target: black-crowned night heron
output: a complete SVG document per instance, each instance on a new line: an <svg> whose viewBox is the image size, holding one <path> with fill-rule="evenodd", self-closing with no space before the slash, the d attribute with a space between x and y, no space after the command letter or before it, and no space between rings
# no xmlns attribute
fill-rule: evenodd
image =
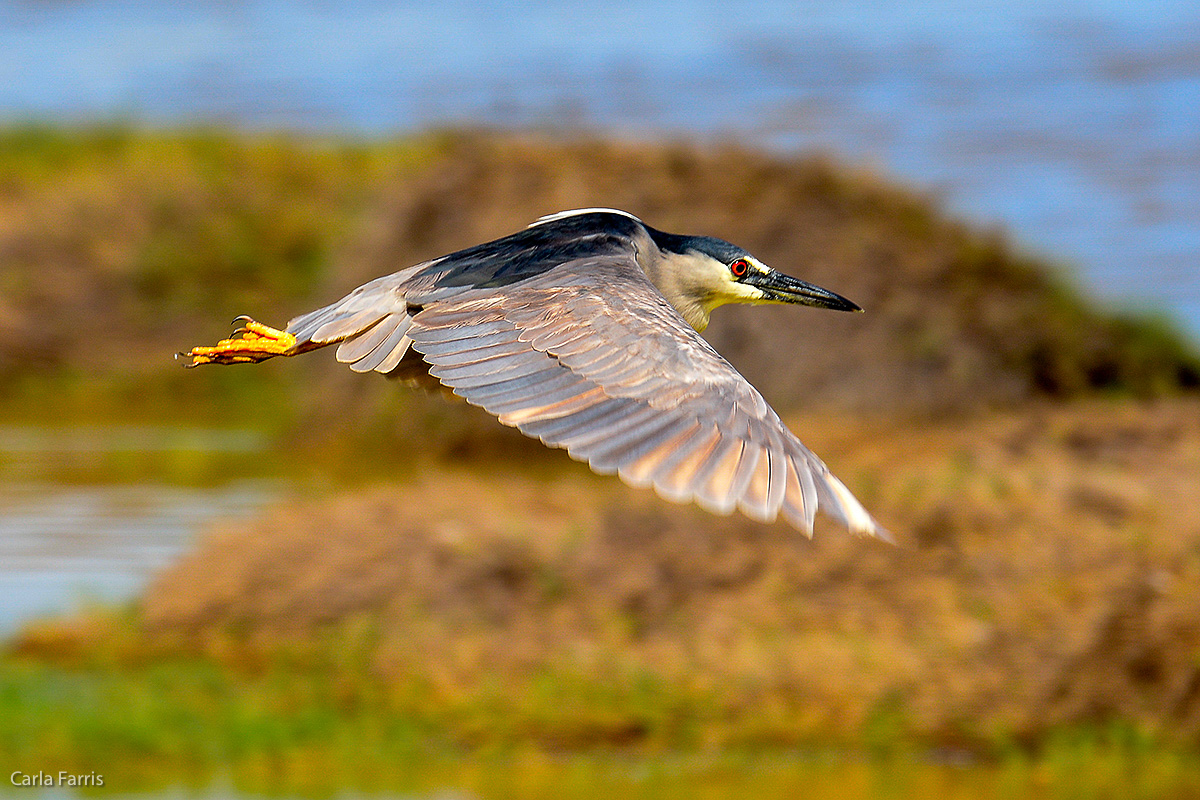
<svg viewBox="0 0 1200 800"><path fill-rule="evenodd" d="M700 336L714 308L727 303L793 303L844 311L861 311L857 305L834 293L773 270L739 247L711 237L673 235L651 228L633 215L612 209L583 209L545 216L521 232L422 263L364 284L337 302L291 320L283 332L242 317L243 327L214 347L197 347L185 354L187 366L256 362L339 344L335 357L355 371L408 375L427 372L463 398L497 416L500 421L588 463L599 474L617 473L629 485L654 488L667 500L696 503L720 515L737 508L756 521L771 522L779 515L810 536L818 507L856 534L887 536L841 481L789 431L749 383Z"/></svg>

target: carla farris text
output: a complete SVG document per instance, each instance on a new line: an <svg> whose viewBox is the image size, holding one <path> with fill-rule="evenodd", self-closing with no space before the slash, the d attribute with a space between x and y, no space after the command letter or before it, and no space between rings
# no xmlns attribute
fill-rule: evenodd
<svg viewBox="0 0 1200 800"><path fill-rule="evenodd" d="M55 773L49 773L41 771L30 773L15 771L9 776L12 786L31 787L104 787L104 777L94 772L83 774L78 774L62 771Z"/></svg>

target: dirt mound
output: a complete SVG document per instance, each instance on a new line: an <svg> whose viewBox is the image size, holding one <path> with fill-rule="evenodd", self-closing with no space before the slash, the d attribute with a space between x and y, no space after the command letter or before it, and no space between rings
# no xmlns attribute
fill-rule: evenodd
<svg viewBox="0 0 1200 800"><path fill-rule="evenodd" d="M786 159L740 149L464 134L374 145L201 134L151 135L119 130L69 134L38 130L0 135L0 272L6 283L0 302L0 372L11 378L32 372L164 378L172 352L226 332L225 320L245 312L274 323L328 302L367 279L519 228L546 212L591 205L624 207L662 229L718 235L743 245L773 265L844 294L867 308L866 316L787 308L722 308L715 316L709 337L780 408L880 409L931 412L1117 388L1147 395L1200 384L1200 365L1174 335L1153 325L1123 321L1094 310L1052 277L1048 266L1017 256L999 235L974 232L940 214L934 202L820 158ZM321 380L334 406L394 390L345 376ZM296 406L306 405L308 378L295 381Z"/></svg>
<svg viewBox="0 0 1200 800"><path fill-rule="evenodd" d="M976 232L943 216L930 200L821 158L783 159L740 149L490 137L450 138L445 155L412 180L395 184L374 216L373 234L362 237L332 281L340 291L400 267L517 230L542 214L566 208L605 206L626 209L664 230L713 234L738 243L776 267L844 294L868 309L862 316L773 308L726 307L716 312L707 337L780 407L939 411L1118 387L1144 392L1200 384L1199 363L1158 331L1100 314L1067 289L1050 266L1018 256L1000 234Z"/></svg>
<svg viewBox="0 0 1200 800"><path fill-rule="evenodd" d="M675 710L710 727L714 740L795 742L861 736L882 718L936 741L975 741L1001 735L1034 735L1055 724L1134 719L1165 731L1200 735L1200 517L1192 500L1200 464L1200 406L1191 402L1140 407L1094 405L1033 411L971 423L906 428L811 419L796 424L890 527L905 534L900 548L846 537L827 526L809 543L784 526L763 527L738 518L719 519L577 473L547 481L434 474L411 485L279 510L254 523L231 528L163 575L142 604L148 640L201 648L220 640L224 652L307 639L345 624L370 620L370 663L385 681L427 680L452 697L501 686L516 709L523 691L546 674L599 687L628 675L648 676L682 695ZM530 722L529 736L552 735Z"/></svg>

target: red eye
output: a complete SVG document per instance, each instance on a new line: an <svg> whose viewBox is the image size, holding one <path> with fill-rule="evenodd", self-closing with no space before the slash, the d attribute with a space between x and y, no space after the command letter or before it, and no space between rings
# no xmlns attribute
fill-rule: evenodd
<svg viewBox="0 0 1200 800"><path fill-rule="evenodd" d="M743 259L734 260L730 265L731 272L734 276L739 278L743 277L747 274L749 266L747 261Z"/></svg>

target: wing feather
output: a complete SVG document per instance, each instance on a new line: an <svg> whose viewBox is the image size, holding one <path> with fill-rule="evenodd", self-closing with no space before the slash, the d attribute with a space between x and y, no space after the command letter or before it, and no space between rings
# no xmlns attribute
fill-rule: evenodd
<svg viewBox="0 0 1200 800"><path fill-rule="evenodd" d="M691 481L696 490L696 502L713 513L725 514L731 513L738 499L732 496L733 480L737 466L742 457L746 442L740 439L722 436L705 461L697 470Z"/></svg>
<svg viewBox="0 0 1200 800"><path fill-rule="evenodd" d="M523 397L531 399L545 396L550 393L579 383L579 377L567 370L557 367L543 370L535 373L508 377L511 373L507 371L494 377L502 378L486 386L472 387L472 398L486 407L489 402L504 402Z"/></svg>
<svg viewBox="0 0 1200 800"><path fill-rule="evenodd" d="M371 353L395 331L405 317L399 314L392 314L380 319L377 315L370 328L354 338L342 341L336 352L336 360L342 363L356 363Z"/></svg>
<svg viewBox="0 0 1200 800"><path fill-rule="evenodd" d="M606 472L613 471L619 472L635 485L642 485L643 480L638 476L646 471L647 467L638 467L645 459L667 451L676 446L682 434L692 431L697 425L695 420L684 417L654 420L654 424L644 423L637 431L610 442L596 451L589 462Z"/></svg>
<svg viewBox="0 0 1200 800"><path fill-rule="evenodd" d="M429 372L449 385L464 389L489 385L496 380L496 375L501 374L507 377L514 377L547 371L556 372L562 368L555 361L547 359L544 354L534 351L528 351L465 364L449 366L431 365Z"/></svg>
<svg viewBox="0 0 1200 800"><path fill-rule="evenodd" d="M374 371L386 374L390 374L397 369L401 361L407 353L410 347L412 342L411 338L406 335L391 349L391 351L379 364L375 366Z"/></svg>
<svg viewBox="0 0 1200 800"><path fill-rule="evenodd" d="M606 397L597 387L582 392L570 400L557 403L549 407L553 415L545 425L537 427L537 436L548 444L565 445L568 439L575 433L605 416L625 411L631 404L623 398ZM523 416L527 419L532 415L527 413ZM517 415L509 414L511 418Z"/></svg>
<svg viewBox="0 0 1200 800"><path fill-rule="evenodd" d="M309 337L313 341L322 343L342 340L348 335L358 332L365 331L375 326L386 317L381 317L379 309L372 308L350 313L335 315L313 321L314 329Z"/></svg>
<svg viewBox="0 0 1200 800"><path fill-rule="evenodd" d="M608 455L627 446L632 441L641 441L652 435L659 429L668 426L677 420L675 416L665 415L648 405L635 403L634 409L605 427L577 437L572 443L572 447L587 448L591 459L602 460Z"/></svg>
<svg viewBox="0 0 1200 800"><path fill-rule="evenodd" d="M616 473L633 486L650 486L668 500L693 502L722 515L737 508L756 520L770 521L780 516L810 536L817 507L857 533L886 535L844 485L783 424L759 393L694 331L652 285L630 250L555 260L555 251L547 250L541 267L523 260L508 279L504 260L529 253L465 251L369 283L331 306L293 320L288 327L302 343L341 342L337 356L357 371L393 371L410 345L429 364L429 373L457 394L496 415L504 423L588 462L598 473Z"/></svg>
<svg viewBox="0 0 1200 800"><path fill-rule="evenodd" d="M681 458L685 452L684 448L703 428L702 424L696 420L683 418L678 426L673 426L670 436L665 436L660 444L651 448L642 455L632 458L618 470L623 480L633 486L641 488L654 487L662 491L660 486L655 483L655 477L664 464L672 459Z"/></svg>
<svg viewBox="0 0 1200 800"><path fill-rule="evenodd" d="M753 504L753 497L749 491L750 484L753 479L759 463L762 458L763 448L756 443L743 441L743 448L741 458L733 475L730 487L730 495L736 504L740 507Z"/></svg>
<svg viewBox="0 0 1200 800"><path fill-rule="evenodd" d="M772 459L772 452L768 447L761 450L758 458L748 476L744 490L740 493L739 508L746 515L757 520L766 520L773 517L770 506L770 490Z"/></svg>
<svg viewBox="0 0 1200 800"><path fill-rule="evenodd" d="M700 429L673 454L664 460L652 477L652 484L661 496L680 502L685 502L695 497L697 491L694 487L696 475L698 470L721 440L720 433L713 426L701 424Z"/></svg>
<svg viewBox="0 0 1200 800"><path fill-rule="evenodd" d="M425 352L425 343L414 335L414 346L426 357L426 361L437 366L454 366L475 363L503 356L516 355L527 352L529 348L526 343L515 340L503 341L475 349L454 351L446 353L430 354Z"/></svg>
<svg viewBox="0 0 1200 800"><path fill-rule="evenodd" d="M482 321L448 327L429 330L423 338L424 343L430 344L460 340L468 340L502 331L513 331L512 324L503 319L488 320L484 317Z"/></svg>
<svg viewBox="0 0 1200 800"><path fill-rule="evenodd" d="M472 354L487 353L489 347L519 343L518 332L510 327L509 328L460 338L431 341L422 336L420 350L427 359L448 363L437 357L466 353ZM522 343L521 347L510 351L516 353L529 351L528 346Z"/></svg>
<svg viewBox="0 0 1200 800"><path fill-rule="evenodd" d="M401 317L386 338L361 359L349 365L351 370L364 373L379 369L385 362L400 361L412 340L407 335L413 318L406 316Z"/></svg>
<svg viewBox="0 0 1200 800"><path fill-rule="evenodd" d="M517 411L497 414L502 423L519 427L539 419L553 420L557 424L567 427L571 426L573 415L587 413L592 407L605 400L612 399L605 395L601 388L582 381L578 393L563 397L539 398L539 404ZM539 434L539 438L547 439Z"/></svg>

